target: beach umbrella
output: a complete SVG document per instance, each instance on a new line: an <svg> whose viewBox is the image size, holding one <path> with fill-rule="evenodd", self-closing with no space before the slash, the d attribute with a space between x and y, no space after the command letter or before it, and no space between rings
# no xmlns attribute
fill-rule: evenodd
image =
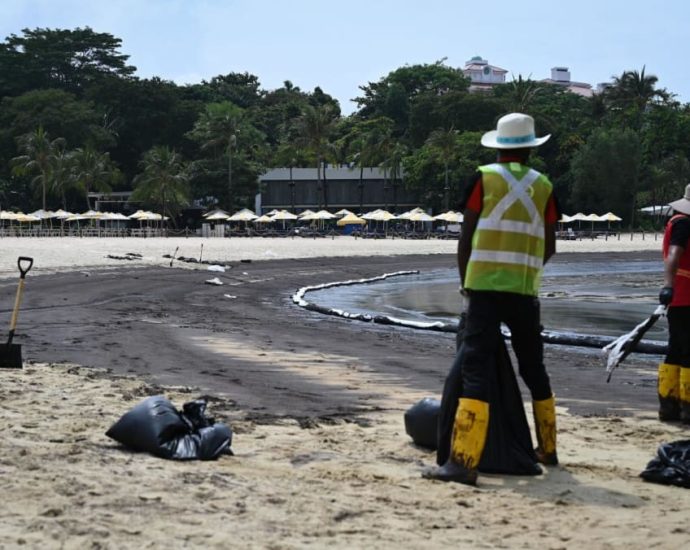
<svg viewBox="0 0 690 550"><path fill-rule="evenodd" d="M611 212L608 212L600 216L601 221L622 221L622 218L619 217Z"/></svg>
<svg viewBox="0 0 690 550"><path fill-rule="evenodd" d="M437 215L433 217L434 220L445 221L449 223L462 223L464 219L463 213L456 212L451 210L447 212Z"/></svg>
<svg viewBox="0 0 690 550"><path fill-rule="evenodd" d="M317 211L314 215L316 219L323 220L334 219L336 216L326 210L322 209L322 210Z"/></svg>
<svg viewBox="0 0 690 550"><path fill-rule="evenodd" d="M321 210L306 216L300 216L299 219L308 221L317 220L323 220L334 219L336 216L332 214L325 210Z"/></svg>
<svg viewBox="0 0 690 550"><path fill-rule="evenodd" d="M305 210L299 214L298 215L298 219L304 219L304 218L314 214L315 212L309 209Z"/></svg>
<svg viewBox="0 0 690 550"><path fill-rule="evenodd" d="M271 223L275 221L274 218L271 217L265 214L263 215L258 217L252 220L254 224L255 223Z"/></svg>
<svg viewBox="0 0 690 550"><path fill-rule="evenodd" d="M140 221L159 221L165 219L167 220L168 218L163 216L160 214L149 211L144 211L140 210L135 213L129 216L128 215L128 219L134 219ZM93 217L95 216L90 216L88 212L82 215L89 217Z"/></svg>
<svg viewBox="0 0 690 550"><path fill-rule="evenodd" d="M394 219L398 218L393 214L388 211L380 209L380 210L370 213L369 217L364 218L375 221L380 221L387 222Z"/></svg>
<svg viewBox="0 0 690 550"><path fill-rule="evenodd" d="M271 216L273 220L282 221L282 226L285 230L285 220L297 220L298 216L285 210L281 210L272 216Z"/></svg>
<svg viewBox="0 0 690 550"><path fill-rule="evenodd" d="M641 208L638 210L642 213L650 215L663 216L668 216L671 214L672 208L670 205L655 205Z"/></svg>
<svg viewBox="0 0 690 550"><path fill-rule="evenodd" d="M138 210L134 213L128 216L129 219L138 219L141 215L145 214L145 211L140 209L141 210Z"/></svg>
<svg viewBox="0 0 690 550"><path fill-rule="evenodd" d="M361 225L366 224L366 220L357 216L353 212L345 215L337 221L337 226L343 226L352 224Z"/></svg>
<svg viewBox="0 0 690 550"><path fill-rule="evenodd" d="M73 215L73 213L66 211L62 209L60 209L54 212L54 216L55 218L63 220Z"/></svg>
<svg viewBox="0 0 690 550"><path fill-rule="evenodd" d="M41 218L35 216L30 214L18 213L17 218L16 216L15 220L21 223L30 223L38 221L41 221Z"/></svg>
<svg viewBox="0 0 690 550"><path fill-rule="evenodd" d="M363 219L368 220L372 219L372 216L374 216L380 212L381 210L382 209L378 209L362 214L360 217Z"/></svg>
<svg viewBox="0 0 690 550"><path fill-rule="evenodd" d="M300 221L318 221L320 226L323 227L325 220L334 219L336 216L332 214L325 210L320 210L309 215L299 217Z"/></svg>
<svg viewBox="0 0 690 550"><path fill-rule="evenodd" d="M289 212L286 210L280 210L270 217L274 220L283 220L281 221L290 220L294 220L298 219L298 215L293 214Z"/></svg>
<svg viewBox="0 0 690 550"><path fill-rule="evenodd" d="M594 222L603 221L604 221L600 216L594 213L593 213L586 215L583 219L587 221L591 221L592 223L592 232L594 229Z"/></svg>
<svg viewBox="0 0 690 550"><path fill-rule="evenodd" d="M417 222L433 222L434 218L428 214L424 212L420 212L412 215L409 219L410 221Z"/></svg>
<svg viewBox="0 0 690 550"><path fill-rule="evenodd" d="M611 212L608 212L599 217L602 221L606 221L608 222L608 226L610 229L610 226L611 222L622 221L622 220L623 219Z"/></svg>
<svg viewBox="0 0 690 550"><path fill-rule="evenodd" d="M226 221L230 218L229 217L227 213L220 211L215 212L211 213L207 216L205 216L205 220L208 221Z"/></svg>
<svg viewBox="0 0 690 550"><path fill-rule="evenodd" d="M417 214L424 213L424 210L419 207L415 207L417 208L412 209L397 216L398 219L409 220L413 215Z"/></svg>
<svg viewBox="0 0 690 550"><path fill-rule="evenodd" d="M9 211L0 211L0 220L16 220L19 214L23 215L23 213L16 213Z"/></svg>
<svg viewBox="0 0 690 550"><path fill-rule="evenodd" d="M55 218L56 216L54 212L47 210L40 209L28 214L38 218L41 220Z"/></svg>
<svg viewBox="0 0 690 550"><path fill-rule="evenodd" d="M252 211L246 208L244 208L235 213L231 216L227 217L228 221L241 221L246 222L251 221L259 217Z"/></svg>
<svg viewBox="0 0 690 550"><path fill-rule="evenodd" d="M342 209L334 213L334 215L337 217L343 217L347 215L354 214L354 213L346 209Z"/></svg>
<svg viewBox="0 0 690 550"><path fill-rule="evenodd" d="M81 214L83 216L86 218L91 219L96 219L100 218L103 214L103 212L97 211L91 209Z"/></svg>
<svg viewBox="0 0 690 550"><path fill-rule="evenodd" d="M231 216L225 211L221 209L215 209L211 211L203 215L203 216L206 220L210 216L211 216L215 215L219 213L227 217ZM137 211L140 212L144 212L141 210Z"/></svg>

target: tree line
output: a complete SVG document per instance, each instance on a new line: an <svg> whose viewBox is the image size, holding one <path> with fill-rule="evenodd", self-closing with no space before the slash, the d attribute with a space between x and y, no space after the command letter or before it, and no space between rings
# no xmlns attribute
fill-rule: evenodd
<svg viewBox="0 0 690 550"><path fill-rule="evenodd" d="M587 99L556 85L518 77L487 92L473 93L461 69L448 66L444 61L399 67L377 81L361 85L355 113L343 117L338 101L320 88L305 92L287 80L280 89L264 90L257 77L248 73L227 73L193 85L179 85L159 78L139 79L118 38L86 27L69 30L37 28L8 36L0 45L0 208L30 210L35 208L77 210L90 207L89 191L134 190L133 199L174 218L190 202L232 210L253 205L260 173L271 167L316 167L321 206L328 207L328 184L322 171L325 163L357 167L381 166L387 187L403 186L417 197L420 205L437 211L455 206L477 166L494 160L494 152L481 147L478 139L506 112L520 111L534 116L539 134L552 133L552 139L536 151L531 164L550 175L563 211L616 212L631 226L638 223L637 208L677 199L690 177L690 109L671 93L657 87L657 77L642 70L627 70L613 78L604 91Z"/></svg>

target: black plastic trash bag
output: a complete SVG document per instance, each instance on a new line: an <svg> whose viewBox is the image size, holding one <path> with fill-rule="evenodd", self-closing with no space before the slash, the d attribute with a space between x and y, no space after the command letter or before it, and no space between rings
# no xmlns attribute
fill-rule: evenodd
<svg viewBox="0 0 690 550"><path fill-rule="evenodd" d="M404 419L406 432L412 439L416 445L430 449L436 450L438 439L438 420L441 403L437 398L428 397L421 400L407 410L404 415Z"/></svg>
<svg viewBox="0 0 690 550"><path fill-rule="evenodd" d="M222 454L232 454L230 447L232 439L232 431L226 424L215 423L213 419L205 415L206 403L203 399L183 404L183 412L178 412L170 401L161 395L146 398L123 416L106 432L107 436L136 451L148 452L162 458L178 460L210 460L218 458Z"/></svg>
<svg viewBox="0 0 690 550"><path fill-rule="evenodd" d="M659 446L657 452L657 456L650 461L644 471L640 473L640 477L647 481L663 484L690 488L690 440L680 440L674 442L664 443Z"/></svg>
<svg viewBox="0 0 690 550"><path fill-rule="evenodd" d="M480 472L522 475L538 475L543 473L537 461L519 387L505 342L502 338L494 357L487 366L489 370L489 396L490 412L486 444L478 468ZM446 410L441 410L441 402L431 398L426 398L414 405L405 414L406 431L417 445L437 449L437 465L443 465L449 458L453 426L459 398L462 392L462 346L465 316L461 316L457 338L457 353L444 387Z"/></svg>

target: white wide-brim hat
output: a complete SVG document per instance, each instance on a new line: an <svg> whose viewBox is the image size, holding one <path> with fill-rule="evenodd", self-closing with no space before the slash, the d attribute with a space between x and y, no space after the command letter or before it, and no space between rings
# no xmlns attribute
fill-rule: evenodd
<svg viewBox="0 0 690 550"><path fill-rule="evenodd" d="M684 198L678 200L670 203L669 204L674 210L683 214L690 215L690 184L688 184L685 189Z"/></svg>
<svg viewBox="0 0 690 550"><path fill-rule="evenodd" d="M535 136L534 120L531 116L520 113L512 113L499 118L497 125L497 129L485 133L481 139L481 144L486 147L498 149L513 149L535 147L542 145L551 137L550 134L539 138Z"/></svg>

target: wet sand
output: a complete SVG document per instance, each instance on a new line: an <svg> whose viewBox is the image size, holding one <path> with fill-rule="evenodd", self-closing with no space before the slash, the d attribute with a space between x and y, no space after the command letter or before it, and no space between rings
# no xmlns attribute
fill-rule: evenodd
<svg viewBox="0 0 690 550"><path fill-rule="evenodd" d="M433 463L433 455L410 444L402 423L403 411L423 396L438 395L453 354L453 336L342 320L302 310L291 303L290 295L304 285L372 276L403 269L453 267L452 253L428 255L310 258L248 262L219 257L231 268L224 273L212 273L186 265L171 269L162 258L151 268L120 261L120 268L82 267L74 260L29 275L17 335L28 364L23 371L3 371L0 467L4 499L14 504L1 513L0 539L7 545L132 548L242 545L255 548L340 547L526 547L567 548L588 545L606 548L681 547L687 539L688 491L644 483L637 477L662 441L687 438L687 429L655 421L655 361L649 356L633 355L606 385L603 361L596 351L548 346L545 354L559 403L559 440L562 465L535 479L480 475L480 489L424 481L419 476L423 465ZM211 414L233 426L235 456L208 463L177 463L127 452L103 435L109 426L145 396L159 393L166 395L177 405L202 395L209 396ZM17 282L8 277L0 282L0 314L7 317ZM564 254L555 261L582 261L587 255ZM215 275L225 283L222 287L203 283ZM631 257L657 257L658 252L634 252ZM119 245L137 252L135 239Z"/></svg>

